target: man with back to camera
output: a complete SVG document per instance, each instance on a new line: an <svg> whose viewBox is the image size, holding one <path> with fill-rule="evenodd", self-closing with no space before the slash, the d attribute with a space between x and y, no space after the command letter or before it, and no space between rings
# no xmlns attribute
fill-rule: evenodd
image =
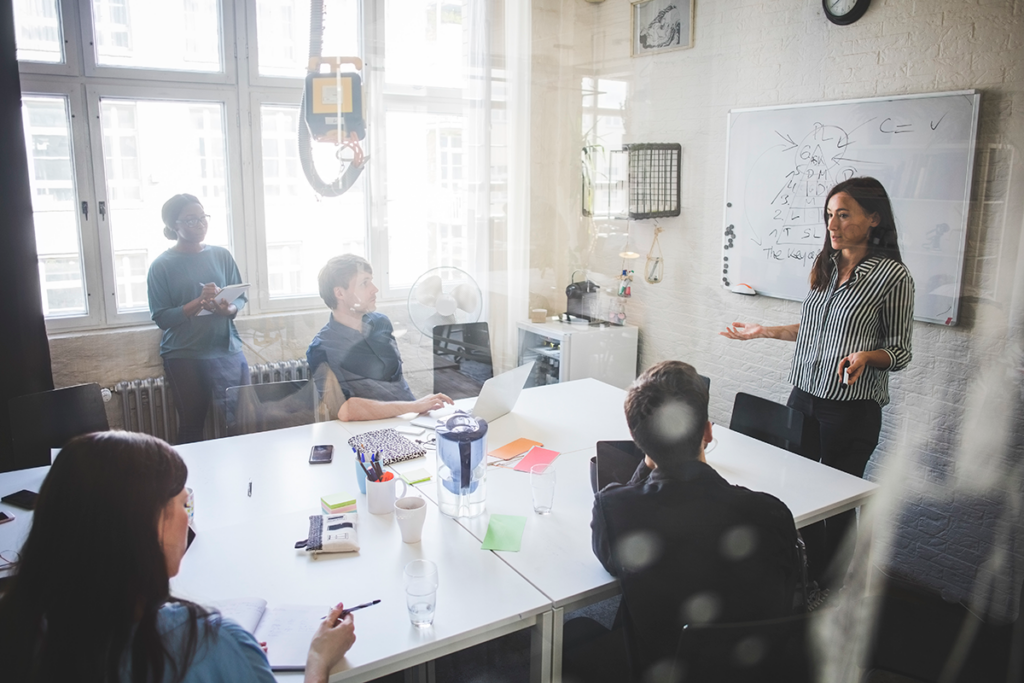
<svg viewBox="0 0 1024 683"><path fill-rule="evenodd" d="M646 455L628 484L610 484L595 495L592 523L593 550L607 571L619 579L622 590L624 627L632 652L639 656L633 667L644 668L673 656L683 624L732 623L790 616L799 568L794 519L786 505L771 495L731 485L705 462L705 446L712 441L712 426L708 419L708 388L692 366L679 361L663 361L643 373L629 389L625 403L626 421L636 444Z"/></svg>
<svg viewBox="0 0 1024 683"><path fill-rule="evenodd" d="M372 280L372 268L366 260L354 253L330 258L318 276L319 293L332 312L329 321L313 339L306 353L311 376L315 377L322 396L329 376L321 364L329 367L339 384L345 399L336 415L340 421L355 421L381 419L412 412L420 413L440 408L453 402L448 396L438 393L416 400L403 375L401 358L390 319L385 315L376 311L376 295L378 291Z"/></svg>

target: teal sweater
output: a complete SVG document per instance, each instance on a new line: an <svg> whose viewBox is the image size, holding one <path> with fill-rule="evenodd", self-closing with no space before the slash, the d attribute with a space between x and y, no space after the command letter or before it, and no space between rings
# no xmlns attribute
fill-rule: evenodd
<svg viewBox="0 0 1024 683"><path fill-rule="evenodd" d="M242 282L238 268L230 252L221 247L207 245L198 253L182 253L169 249L157 257L150 266L148 277L148 295L152 318L163 331L159 354L165 358L209 359L229 356L241 350L241 341L232 320L226 316L214 315L187 317L183 310L184 305L201 295L203 284L213 282L219 287ZM233 302L239 309L246 303L245 296Z"/></svg>

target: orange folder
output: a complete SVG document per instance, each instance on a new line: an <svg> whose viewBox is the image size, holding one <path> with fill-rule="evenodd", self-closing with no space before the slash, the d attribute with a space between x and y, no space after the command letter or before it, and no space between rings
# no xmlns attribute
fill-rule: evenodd
<svg viewBox="0 0 1024 683"><path fill-rule="evenodd" d="M542 446L542 443L524 438L520 438L490 452L487 454L505 461L525 453L535 446Z"/></svg>

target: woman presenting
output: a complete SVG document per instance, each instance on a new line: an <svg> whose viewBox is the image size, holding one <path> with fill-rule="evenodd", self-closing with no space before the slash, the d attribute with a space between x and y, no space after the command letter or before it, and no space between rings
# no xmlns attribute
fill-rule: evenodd
<svg viewBox="0 0 1024 683"><path fill-rule="evenodd" d="M208 217L197 197L181 193L168 200L161 209L165 236L177 242L152 262L148 276L148 295L152 318L163 331L160 348L166 376L171 388L179 423L177 443L182 444L201 440L203 427L212 397L222 415L227 407L226 388L250 384L248 365L233 320L246 298L240 297L233 303L220 302L215 298L219 290L228 285L242 283L236 263L229 251L221 247L202 244L208 229Z"/></svg>
<svg viewBox="0 0 1024 683"><path fill-rule="evenodd" d="M31 528L9 586L0 600L0 665L5 680L38 683L62 681L96 681L134 683L225 683L237 681L271 683L275 680L261 643L238 624L189 601L170 597L169 580L178 573L187 545L187 467L167 443L142 433L102 432L76 437L63 448L40 489ZM305 667L305 683L322 683L355 642L354 619L338 605L328 613L312 636Z"/></svg>
<svg viewBox="0 0 1024 683"><path fill-rule="evenodd" d="M787 405L817 419L820 430L820 462L860 477L878 441L881 424L881 407L889 403L888 374L905 368L911 360L914 283L901 259L893 213L887 192L876 179L864 177L838 183L828 194L824 216L828 233L811 270L809 293L802 306L800 324L771 327L737 322L719 334L737 340L768 338L797 342L789 380L794 386ZM856 517L854 510L804 529L811 574L822 586L841 585L852 553L837 554Z"/></svg>

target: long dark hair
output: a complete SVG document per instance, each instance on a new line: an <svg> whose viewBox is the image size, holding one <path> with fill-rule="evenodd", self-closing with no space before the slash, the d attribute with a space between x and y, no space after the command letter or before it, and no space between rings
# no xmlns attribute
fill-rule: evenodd
<svg viewBox="0 0 1024 683"><path fill-rule="evenodd" d="M104 682L120 680L120 669L126 653L131 653L131 681L161 683L168 662L174 678L180 681L194 657L198 643L198 621L209 614L196 605L186 603L190 616L183 652L170 655L157 628L157 611L170 599L167 566L159 538L159 526L165 506L184 488L188 470L178 454L167 443L148 435L125 432L101 432L75 438L63 448L42 485L36 505L32 526L8 591L0 601L0 668L10 680L40 682L72 680Z"/></svg>
<svg viewBox="0 0 1024 683"><path fill-rule="evenodd" d="M894 215L888 195L880 182L872 177L855 177L837 184L828 193L823 214L826 226L828 225L828 203L834 195L842 192L848 194L860 205L867 215L878 214L880 221L870 232L868 240L868 249L865 259L876 255L892 259L902 264ZM826 230L823 249L819 253L813 265L810 278L811 290L822 291L828 287L834 263L831 257L837 251L832 248L830 237Z"/></svg>

